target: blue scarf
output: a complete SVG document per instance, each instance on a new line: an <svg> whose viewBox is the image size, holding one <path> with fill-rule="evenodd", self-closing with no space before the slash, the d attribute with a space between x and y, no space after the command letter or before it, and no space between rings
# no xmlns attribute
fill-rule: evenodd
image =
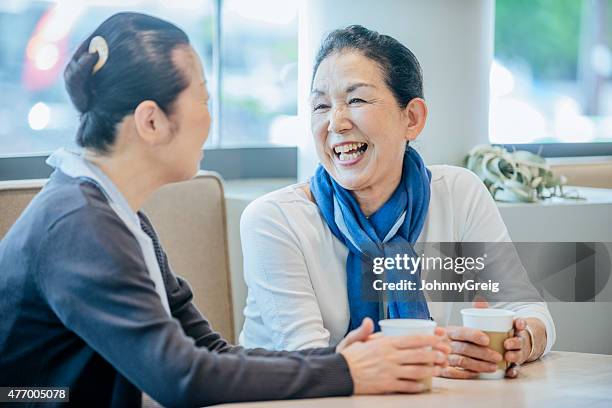
<svg viewBox="0 0 612 408"><path fill-rule="evenodd" d="M334 235L349 248L349 252L346 265L348 297L350 310L350 318L349 331L359 326L365 317L372 317L378 331L378 320L384 318L411 318L430 319L429 312L424 294L420 290L420 269L411 274L409 270L387 269L384 275L374 275L373 270L374 258L382 257L395 259L397 255L417 256L413 247L422 230L429 206L431 173L425 166L419 154L412 147L407 147L403 163L402 179L392 196L384 205L367 219L362 212L356 200L350 192L339 185L322 166L318 167L310 182L310 188L314 198L328 226ZM417 290L387 291L386 303L382 298L383 293L373 290L372 285L375 279L383 279L387 282L399 282L403 280L415 282Z"/></svg>

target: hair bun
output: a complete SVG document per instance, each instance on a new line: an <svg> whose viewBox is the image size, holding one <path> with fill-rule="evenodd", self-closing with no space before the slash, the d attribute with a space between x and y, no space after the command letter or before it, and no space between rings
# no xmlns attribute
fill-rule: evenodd
<svg viewBox="0 0 612 408"><path fill-rule="evenodd" d="M73 58L67 66L64 72L64 76L65 86L73 104L77 110L81 113L88 111L90 107L90 102L92 93L89 84L92 74L93 67L98 59L98 54L91 54L85 50L77 58Z"/></svg>
<svg viewBox="0 0 612 408"><path fill-rule="evenodd" d="M185 33L174 25L158 18L138 13L125 12L115 14L107 19L98 27L81 43L68 63L64 72L65 87L74 106L80 112L76 140L79 146L105 154L111 151L119 131L118 126L125 117L132 114L141 102L147 100L155 101L162 111L169 115L173 113L173 103L181 92L189 86L190 77L173 58L173 51L180 46L189 46L189 40Z"/></svg>

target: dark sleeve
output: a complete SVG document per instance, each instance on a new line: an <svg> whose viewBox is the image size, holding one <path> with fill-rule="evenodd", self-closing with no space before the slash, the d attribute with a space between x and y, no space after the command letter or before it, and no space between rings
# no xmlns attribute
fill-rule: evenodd
<svg viewBox="0 0 612 408"><path fill-rule="evenodd" d="M183 301L192 296L183 294L177 280L178 291L171 294L175 319L167 315L149 277L137 241L112 210L88 207L71 213L54 224L41 242L38 258L39 284L51 307L65 326L80 337L130 381L165 406L199 406L225 402L349 395L353 386L347 364L340 354L306 356L293 354L275 357L233 349L201 319L193 318L191 301Z"/></svg>
<svg viewBox="0 0 612 408"><path fill-rule="evenodd" d="M166 254L160 242L157 234L151 222L144 213L139 213L144 231L150 236L154 243L158 260L163 277L172 315L178 320L186 334L193 339L198 347L205 347L211 351L223 353L241 353L255 356L288 356L293 354L306 355L325 355L335 353L335 347L314 348L288 352L284 351L271 351L260 348L250 349L232 345L218 333L214 331L210 324L193 303L193 293L187 281L175 275L171 268Z"/></svg>

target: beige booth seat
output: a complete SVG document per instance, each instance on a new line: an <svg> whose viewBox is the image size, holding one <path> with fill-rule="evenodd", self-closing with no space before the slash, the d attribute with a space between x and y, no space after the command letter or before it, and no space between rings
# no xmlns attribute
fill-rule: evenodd
<svg viewBox="0 0 612 408"><path fill-rule="evenodd" d="M612 188L612 161L605 161L607 162L592 163L558 164L551 165L551 169L556 176L564 175L567 179L567 184L571 186L582 186L600 188Z"/></svg>
<svg viewBox="0 0 612 408"><path fill-rule="evenodd" d="M166 186L158 191L145 206L144 210L151 220L167 253L173 271L187 280L193 289L195 304L205 315L216 330L233 343L235 337L233 319L227 238L226 209L222 180L218 174L210 172L201 172L195 179ZM0 239L4 236L34 196L42 187L47 180L18 181L0 182Z"/></svg>

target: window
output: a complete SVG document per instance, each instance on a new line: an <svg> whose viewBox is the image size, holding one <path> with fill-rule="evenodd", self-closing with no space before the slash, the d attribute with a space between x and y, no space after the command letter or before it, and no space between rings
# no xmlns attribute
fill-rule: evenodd
<svg viewBox="0 0 612 408"><path fill-rule="evenodd" d="M612 142L612 0L497 0L495 15L495 54L491 72L490 139L492 143L510 144L533 143L595 143Z"/></svg>
<svg viewBox="0 0 612 408"><path fill-rule="evenodd" d="M64 89L62 74L64 67L77 46L98 25L109 16L120 11L142 12L171 21L186 31L194 47L202 58L213 103L213 132L207 147L255 145L274 143L295 144L289 139L282 139L295 124L297 97L297 1L268 0L260 2L245 0L90 0L86 1L72 0L45 1L39 0L13 0L0 3L0 136L0 156L11 156L45 154L61 146L73 147L78 117ZM222 77L222 87L216 88Z"/></svg>
<svg viewBox="0 0 612 408"><path fill-rule="evenodd" d="M298 6L297 1L277 0L223 0L222 33L221 76L222 80L221 109L221 144L226 147L240 145L256 146L269 143L295 145L295 137L298 133L297 108Z"/></svg>

